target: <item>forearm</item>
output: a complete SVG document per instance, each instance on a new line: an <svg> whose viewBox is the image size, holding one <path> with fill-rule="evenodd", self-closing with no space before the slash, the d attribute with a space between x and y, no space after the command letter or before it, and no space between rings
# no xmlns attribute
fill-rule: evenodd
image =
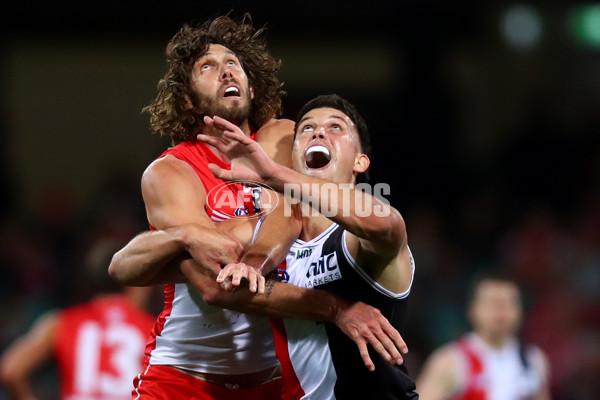
<svg viewBox="0 0 600 400"><path fill-rule="evenodd" d="M6 349L0 360L0 380L7 388L13 399L22 400L34 400L33 388L30 384L30 379L41 366L51 359L54 349L58 320L57 315L53 310L40 317L26 334L18 339Z"/></svg>
<svg viewBox="0 0 600 400"><path fill-rule="evenodd" d="M357 344L361 356L367 368L372 371L374 367L367 348L368 343L388 361L400 364L404 361L399 351L405 354L408 350L399 333L382 314L380 310L361 302L351 301L341 298L326 290L300 288L292 285L268 280L264 294L256 295L242 287L228 292L215 282L213 272L209 270L200 270L195 268L192 260L182 263L182 270L201 294L204 301L211 305L246 313L278 318L324 321L333 323Z"/></svg>
<svg viewBox="0 0 600 400"><path fill-rule="evenodd" d="M245 252L241 258L240 261L259 270L263 276L274 270L285 258L291 246L299 236L302 228L301 218L293 211L285 197L276 197L277 203L276 207L267 214L262 223L258 231L254 242ZM272 196L277 196L274 192Z"/></svg>
<svg viewBox="0 0 600 400"><path fill-rule="evenodd" d="M31 400L36 398L33 395L29 381L29 375L30 371L33 367L21 358L21 352L18 347L11 349L5 354L0 363L0 379L12 398L18 400Z"/></svg>
<svg viewBox="0 0 600 400"><path fill-rule="evenodd" d="M16 379L8 382L4 382L11 399L18 400L35 400L38 398L34 395L29 383L27 379L23 377L23 378Z"/></svg>
<svg viewBox="0 0 600 400"><path fill-rule="evenodd" d="M269 317L334 322L339 315L352 303L347 300L339 297L328 291L302 288L289 284L267 280L265 294L257 296L251 294L246 290L239 290L241 296L229 300L224 293L221 307L252 314L264 315ZM237 291L232 294L237 294Z"/></svg>
<svg viewBox="0 0 600 400"><path fill-rule="evenodd" d="M124 285L135 286L143 286L161 283L173 283L185 281L185 277L180 271L178 265L180 258L185 254L186 246L183 237L183 227L174 227L168 229L144 232L136 236L123 248L113 255L109 268L109 275Z"/></svg>
<svg viewBox="0 0 600 400"><path fill-rule="evenodd" d="M200 293L204 301L211 305L246 313L278 318L282 318L329 321L333 322L342 311L352 303L347 300L339 297L328 291L301 288L288 284L267 280L265 295L256 295L252 293L245 287L240 287L233 291L224 290L215 280L216 277L212 271L204 269L192 260L185 260L181 265L181 270Z"/></svg>
<svg viewBox="0 0 600 400"><path fill-rule="evenodd" d="M303 174L288 168L281 166L273 169L265 180L269 186L297 202L299 201L313 208L358 237L367 240L397 243L404 229L404 223L400 214L389 203L383 196L383 190L378 190L372 194L367 191L359 190L347 184L339 184ZM303 213L311 212L304 207Z"/></svg>

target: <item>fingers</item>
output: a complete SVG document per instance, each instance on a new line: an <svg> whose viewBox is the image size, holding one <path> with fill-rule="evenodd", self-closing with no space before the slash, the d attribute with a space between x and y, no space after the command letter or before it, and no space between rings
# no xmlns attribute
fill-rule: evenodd
<svg viewBox="0 0 600 400"><path fill-rule="evenodd" d="M223 136L245 145L250 145L255 142L250 137L246 135L240 130L224 130L223 132Z"/></svg>
<svg viewBox="0 0 600 400"><path fill-rule="evenodd" d="M369 354L366 342L363 338L363 337L358 334L353 338L354 341L357 345L358 346L361 357L365 365L369 371L373 371L375 370L375 366L369 355Z"/></svg>
<svg viewBox="0 0 600 400"><path fill-rule="evenodd" d="M214 131L220 132L221 135L229 137L238 141L243 141L244 138L247 138L246 134L242 131L240 127L229 121L225 119L218 116L214 116L213 118L206 116L204 116L204 121L206 126Z"/></svg>
<svg viewBox="0 0 600 400"><path fill-rule="evenodd" d="M211 171L215 177L225 180L233 180L232 175L230 170L227 170L222 168L215 164L208 164L208 167Z"/></svg>
<svg viewBox="0 0 600 400"><path fill-rule="evenodd" d="M234 124L226 119L223 118L219 116L215 115L212 119L209 117L204 117L206 123L207 118L210 119L213 125L222 130L234 130L239 127Z"/></svg>
<svg viewBox="0 0 600 400"><path fill-rule="evenodd" d="M255 142L247 136L238 126L227 120L218 116L211 117L205 116L204 121L206 126L215 131L221 132L216 137L222 140L222 143L230 145L231 141L223 140L223 136L246 145ZM210 136L215 138L215 136L201 134L196 136L199 140L214 145L218 142L210 139L205 139L205 136ZM210 143L206 140L211 140Z"/></svg>
<svg viewBox="0 0 600 400"><path fill-rule="evenodd" d="M388 362L400 365L404 363L404 360L401 354L406 354L408 351L406 344L397 330L390 324L388 320L381 316L378 320L375 327L371 328L366 335L369 342L378 353Z"/></svg>
<svg viewBox="0 0 600 400"><path fill-rule="evenodd" d="M197 140L216 147L222 146L224 143L223 139L219 138L218 137L204 134L198 134L197 136Z"/></svg>
<svg viewBox="0 0 600 400"><path fill-rule="evenodd" d="M221 287L226 291L228 292L232 292L235 291L236 288L232 285L231 280L228 278L221 283Z"/></svg>
<svg viewBox="0 0 600 400"><path fill-rule="evenodd" d="M363 332L357 332L353 338L359 349L362 360L369 371L373 371L375 367L373 362L369 355L367 344L371 345L376 352L387 362L399 365L403 364L404 360L394 341L389 338L390 337L381 330L373 329L369 329Z"/></svg>
<svg viewBox="0 0 600 400"><path fill-rule="evenodd" d="M354 340L359 348L360 354L366 367L370 370L374 369L374 365L368 354L367 347L370 344L376 352L386 361L390 363L400 365L404 363L402 354L406 354L408 351L406 344L399 333L380 312L379 310L360 302L356 302L351 306L345 309L336 320L338 327Z"/></svg>
<svg viewBox="0 0 600 400"><path fill-rule="evenodd" d="M265 277L263 275L259 275L257 291L258 295L262 295L265 293L266 281Z"/></svg>
<svg viewBox="0 0 600 400"><path fill-rule="evenodd" d="M401 354L394 341L390 339L388 335L381 331L382 332L375 332L374 342L371 343L376 351L388 362L393 363L399 365L403 364L404 360Z"/></svg>
<svg viewBox="0 0 600 400"><path fill-rule="evenodd" d="M405 342L397 330L386 321L386 324L382 327L387 336L393 341L395 348L399 350L403 354L407 354L409 350Z"/></svg>
<svg viewBox="0 0 600 400"><path fill-rule="evenodd" d="M265 288L265 278L254 268L243 263L233 263L227 265L221 270L216 279L217 282L222 284L223 287L227 289L234 289L241 286L243 281L247 281L248 285L249 291L253 293L264 294Z"/></svg>
<svg viewBox="0 0 600 400"><path fill-rule="evenodd" d="M230 150L233 145L232 141L228 141L221 137L203 134L197 134L197 141L203 142L216 148L220 151L226 153Z"/></svg>
<svg viewBox="0 0 600 400"><path fill-rule="evenodd" d="M231 122L225 119L215 115L212 121L214 126L218 129L222 131L224 135L233 139L240 140L240 138L245 138L247 137L239 127Z"/></svg>

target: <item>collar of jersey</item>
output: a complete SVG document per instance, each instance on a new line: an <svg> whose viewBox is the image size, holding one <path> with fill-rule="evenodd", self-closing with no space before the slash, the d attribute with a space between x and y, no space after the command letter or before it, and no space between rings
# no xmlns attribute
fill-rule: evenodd
<svg viewBox="0 0 600 400"><path fill-rule="evenodd" d="M340 226L336 223L332 223L327 229L322 232L316 237L306 242L300 239L296 239L295 243L299 245L310 245L314 246L317 245L331 233Z"/></svg>

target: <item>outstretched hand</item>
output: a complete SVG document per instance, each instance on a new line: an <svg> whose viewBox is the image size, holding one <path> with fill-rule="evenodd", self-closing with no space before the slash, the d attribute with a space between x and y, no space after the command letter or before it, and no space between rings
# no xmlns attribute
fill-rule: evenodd
<svg viewBox="0 0 600 400"><path fill-rule="evenodd" d="M408 353L408 348L400 334L381 313L378 309L361 302L353 303L338 315L335 321L336 325L357 344L361 356L366 367L372 372L375 367L369 355L367 345L370 344L387 362L400 365L404 362L402 355Z"/></svg>
<svg viewBox="0 0 600 400"><path fill-rule="evenodd" d="M197 140L213 146L218 150L227 156L231 164L231 170L224 169L214 164L209 164L209 167L215 176L221 179L233 181L265 182L277 165L260 145L260 144L250 138L236 125L220 117L216 116L212 118L205 115L204 120L205 125L214 130L222 132L222 137L201 134L197 135Z"/></svg>

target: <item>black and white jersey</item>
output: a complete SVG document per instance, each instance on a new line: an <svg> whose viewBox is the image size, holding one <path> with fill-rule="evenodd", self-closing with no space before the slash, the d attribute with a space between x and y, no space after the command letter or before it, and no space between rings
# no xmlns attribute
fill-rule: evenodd
<svg viewBox="0 0 600 400"><path fill-rule="evenodd" d="M356 344L332 323L286 319L275 332L278 358L289 357L289 364L283 360L284 376L294 372L298 387L288 392L295 392L288 398L295 399L418 399L418 395L414 392L415 384L408 374L405 366L393 366L387 362L369 346L370 354L376 368L374 372L369 372L363 362ZM324 232L309 242L298 240L293 244L286 259L286 278L289 284L317 290L329 290L353 300L358 300L378 308L394 327L402 333L403 324L406 314L407 299L410 289L403 293L394 293L384 288L369 276L355 261L346 247L346 231L334 223ZM414 275L414 262L411 255L412 271Z"/></svg>

